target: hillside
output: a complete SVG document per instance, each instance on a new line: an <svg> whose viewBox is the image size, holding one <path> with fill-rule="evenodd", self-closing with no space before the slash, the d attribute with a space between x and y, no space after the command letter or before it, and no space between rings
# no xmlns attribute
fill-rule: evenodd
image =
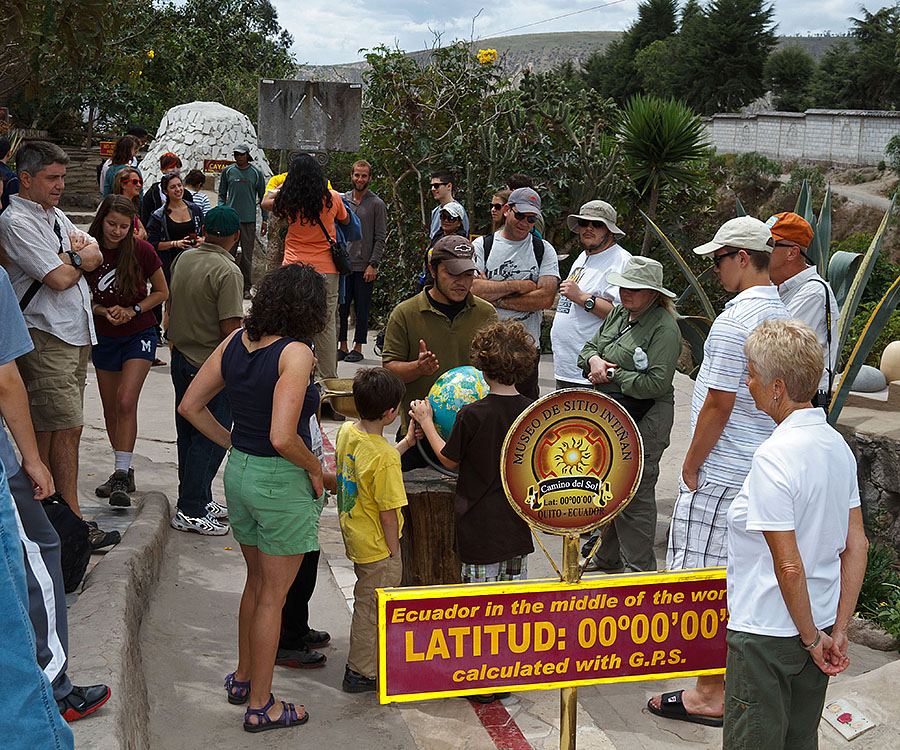
<svg viewBox="0 0 900 750"><path fill-rule="evenodd" d="M480 39L472 44L477 49L495 48L501 56L506 73L515 74L527 68L540 74L568 60L581 64L596 50L601 49L620 36L622 32L612 31L579 31L574 32L539 33ZM367 67L365 60L331 66L302 66L297 78L360 82ZM794 45L801 46L817 60L831 47L847 38L836 36L818 36L814 37L779 37L779 46ZM429 49L409 53L414 59L427 59L430 53Z"/></svg>

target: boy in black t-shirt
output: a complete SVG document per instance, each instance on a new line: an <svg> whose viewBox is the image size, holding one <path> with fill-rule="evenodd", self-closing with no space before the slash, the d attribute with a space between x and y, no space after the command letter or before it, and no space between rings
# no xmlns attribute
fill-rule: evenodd
<svg viewBox="0 0 900 750"><path fill-rule="evenodd" d="M500 477L500 456L503 442L510 427L532 400L518 393L514 384L523 380L532 370L537 353L534 340L520 321L509 319L489 326L478 332L471 343L470 364L481 370L491 391L485 398L460 408L446 444L436 431L429 399L412 401L410 414L418 423L442 464L451 470L460 469L455 496L456 550L462 562L462 581L468 583L520 580L527 577L526 556L534 550L529 527L508 503Z"/></svg>

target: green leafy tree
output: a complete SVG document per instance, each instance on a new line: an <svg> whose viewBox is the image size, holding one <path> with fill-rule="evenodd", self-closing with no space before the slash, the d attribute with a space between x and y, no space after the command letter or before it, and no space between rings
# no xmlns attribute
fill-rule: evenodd
<svg viewBox="0 0 900 750"><path fill-rule="evenodd" d="M682 23L682 48L681 78L687 103L703 114L735 111L764 94L763 69L766 60L776 43L773 20L774 9L759 0L713 0L700 16L692 9L688 24Z"/></svg>
<svg viewBox="0 0 900 750"><path fill-rule="evenodd" d="M644 93L660 97L670 96L678 90L679 80L677 67L672 62L678 58L678 52L680 45L679 39L673 36L669 38L655 41L637 53L634 59L634 67Z"/></svg>
<svg viewBox="0 0 900 750"><path fill-rule="evenodd" d="M847 41L843 41L829 49L821 58L811 86L811 96L816 107L834 109L865 108L866 94L860 87L858 83L859 70L858 65L858 57L854 45Z"/></svg>
<svg viewBox="0 0 900 750"><path fill-rule="evenodd" d="M863 16L859 19L853 18L853 28L851 32L856 42L856 51L855 60L858 73L856 83L864 95L869 107L873 109L895 109L900 103L900 70L898 70L898 54L900 42L900 5L878 9L874 14L862 7Z"/></svg>
<svg viewBox="0 0 900 750"><path fill-rule="evenodd" d="M802 112L810 105L810 88L816 67L811 55L799 46L791 45L772 52L766 61L763 71L764 83L774 95L774 105L777 110Z"/></svg>
<svg viewBox="0 0 900 750"><path fill-rule="evenodd" d="M687 106L677 100L638 95L628 102L624 110L619 137L626 170L643 198L647 201L647 215L655 222L661 190L698 187L704 176L698 169L707 154L704 125L698 116ZM651 237L650 226L645 231L641 255L649 253Z"/></svg>

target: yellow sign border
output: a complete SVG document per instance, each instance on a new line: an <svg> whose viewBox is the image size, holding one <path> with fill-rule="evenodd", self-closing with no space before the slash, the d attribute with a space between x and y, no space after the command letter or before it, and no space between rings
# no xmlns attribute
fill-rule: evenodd
<svg viewBox="0 0 900 750"><path fill-rule="evenodd" d="M394 695L388 696L386 692L387 654L386 641L387 635L386 608L388 602L412 600L419 601L446 597L455 593L476 597L515 593L543 593L561 590L574 591L597 587L597 582L602 582L605 588L617 588L634 585L637 580L649 585L688 581L722 580L726 579L726 567L704 569L622 574L583 579L577 583L564 583L556 579L539 579L513 582L377 589L378 668L379 674L377 695L381 704L409 702L423 700L481 694L485 688ZM616 677L529 684L522 686L504 686L503 691L519 692L612 683L645 681L718 674L725 674L725 667L717 669L662 672Z"/></svg>
<svg viewBox="0 0 900 750"><path fill-rule="evenodd" d="M644 466L644 449L642 436L633 418L618 402L599 391L586 388L567 388L552 392L534 402L518 416L508 431L501 450L500 467L501 482L508 501L518 515L534 529L560 536L577 536L591 531L610 522L625 509L633 498L641 482ZM639 467L633 484L627 497L622 501L614 512L595 522L582 526L563 529L545 524L525 514L514 500L507 480L506 463L510 442L510 437L525 418L532 418L536 409L549 400L557 398L566 393L583 393L610 402L625 416L632 427L637 440Z"/></svg>

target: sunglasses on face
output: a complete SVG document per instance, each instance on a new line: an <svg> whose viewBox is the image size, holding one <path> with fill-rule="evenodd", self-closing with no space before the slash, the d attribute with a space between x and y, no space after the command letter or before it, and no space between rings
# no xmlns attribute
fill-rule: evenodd
<svg viewBox="0 0 900 750"><path fill-rule="evenodd" d="M437 183L431 183L429 187L433 190L439 188L439 187L447 185L447 183L439 182L435 182Z"/></svg>
<svg viewBox="0 0 900 750"><path fill-rule="evenodd" d="M535 224L537 220L537 216L533 214L527 214L516 211L513 212L516 221L520 221L525 220L530 224Z"/></svg>
<svg viewBox="0 0 900 750"><path fill-rule="evenodd" d="M742 250L735 250L733 251L727 252L717 256L713 255L713 262L715 267L719 268L722 260L731 256L739 254Z"/></svg>
<svg viewBox="0 0 900 750"><path fill-rule="evenodd" d="M458 218L445 211L441 211L439 215L441 220L449 221L458 220Z"/></svg>
<svg viewBox="0 0 900 750"><path fill-rule="evenodd" d="M491 204L490 205L490 210L497 211L502 210L504 204L500 203L493 203Z"/></svg>
<svg viewBox="0 0 900 750"><path fill-rule="evenodd" d="M596 229L598 229L605 226L604 222L597 220L578 219L577 222L579 227L584 228L590 226Z"/></svg>
<svg viewBox="0 0 900 750"><path fill-rule="evenodd" d="M133 183L139 185L143 185L143 180L139 178L126 178L121 181L122 184L128 184Z"/></svg>

